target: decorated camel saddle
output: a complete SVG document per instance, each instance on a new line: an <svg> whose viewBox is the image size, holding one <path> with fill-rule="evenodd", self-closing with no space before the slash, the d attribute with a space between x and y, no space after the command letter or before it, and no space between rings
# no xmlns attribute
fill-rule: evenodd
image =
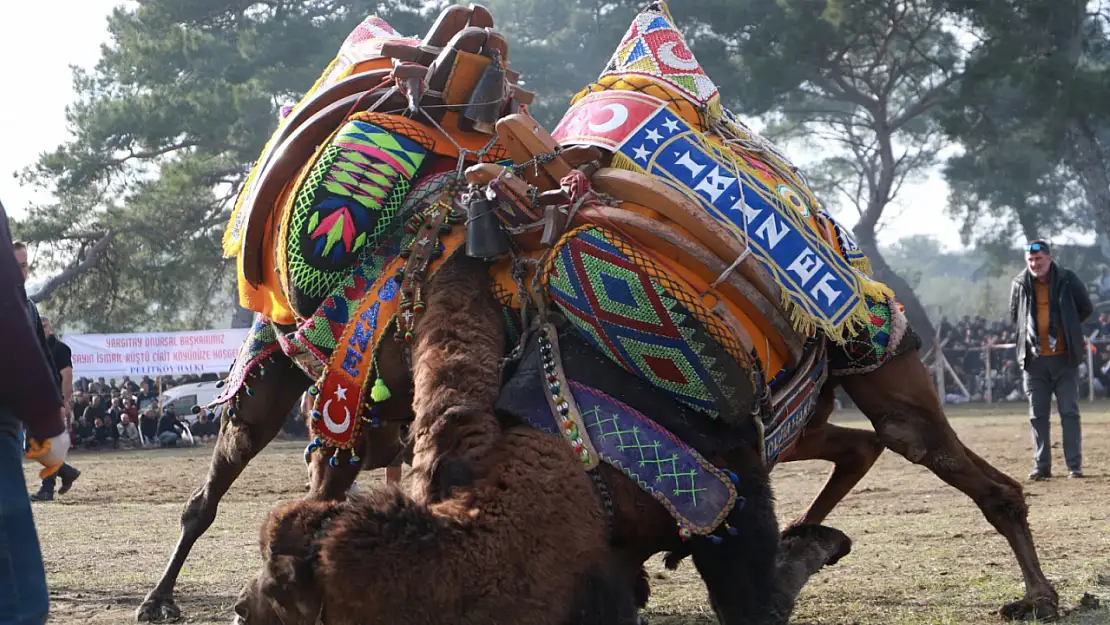
<svg viewBox="0 0 1110 625"><path fill-rule="evenodd" d="M912 339L890 289L870 278L867 260L840 226L820 207L803 177L787 159L723 107L716 87L693 56L662 1L639 13L601 76L578 94L552 134L526 113L532 96L516 86L506 43L482 7L449 6L423 40L403 37L378 18L369 18L350 36L318 82L282 119L240 195L225 237L225 252L237 259L241 303L258 314L219 402L235 400L269 355L281 349L315 382L311 453L320 448L334 463L361 461L352 449L390 392L376 375L378 350L384 340L410 341L424 289L443 260L456 253L486 259L514 348L502 411L566 439L589 471L603 461L629 475L667 507L684 535L713 535L737 501L734 477L707 462L716 442L734 436L750 439L771 466L796 443L826 376L876 369Z"/></svg>

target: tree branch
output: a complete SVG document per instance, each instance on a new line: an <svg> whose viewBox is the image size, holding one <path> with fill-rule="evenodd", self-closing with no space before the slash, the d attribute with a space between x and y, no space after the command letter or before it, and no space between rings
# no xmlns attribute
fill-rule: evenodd
<svg viewBox="0 0 1110 625"><path fill-rule="evenodd" d="M94 267L99 263L116 233L110 229L95 243L89 248L84 258L79 260L75 259L73 263L60 273L48 280L45 285L34 294L29 296L32 301L39 303L49 300L53 294L55 290L73 280Z"/></svg>

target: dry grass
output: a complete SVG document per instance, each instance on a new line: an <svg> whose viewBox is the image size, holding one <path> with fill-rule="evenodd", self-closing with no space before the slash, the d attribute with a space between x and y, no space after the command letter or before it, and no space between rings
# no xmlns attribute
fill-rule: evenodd
<svg viewBox="0 0 1110 625"><path fill-rule="evenodd" d="M815 625L969 624L998 622L991 612L1021 594L1021 576L1006 544L968 499L923 469L887 452L855 491L834 512L828 523L846 531L855 541L853 553L835 567L815 576L798 601L794 622ZM133 623L134 609L156 581L177 538L179 513L186 498L204 480L210 449L203 449L74 454L71 461L84 472L73 491L51 503L35 505L36 519L44 549L56 623ZM1083 406L1086 480L1057 479L1027 486L1032 524L1043 565L1067 606L1075 606L1086 591L1110 602L1110 405ZM258 564L257 533L261 518L274 504L301 496L305 477L299 442L276 442L252 463L223 502L216 522L195 548L178 584L179 603L190 623L227 623L240 585ZM951 409L954 426L967 444L1000 469L1022 480L1029 469L1031 448L1023 407L1011 405L1003 408ZM658 559L651 561L654 594L648 615L651 625L708 625L715 622L709 613L701 583L688 562L675 571L664 571ZM820 461L782 465L774 473L780 520L785 522L799 514L823 484L828 466ZM1105 608L1074 614L1064 622L1079 625L1110 624L1110 611ZM837 420L859 427L870 427L850 413ZM382 478L380 473L361 477L363 488ZM27 465L28 485L33 488L33 466ZM1056 470L1064 471L1058 448Z"/></svg>

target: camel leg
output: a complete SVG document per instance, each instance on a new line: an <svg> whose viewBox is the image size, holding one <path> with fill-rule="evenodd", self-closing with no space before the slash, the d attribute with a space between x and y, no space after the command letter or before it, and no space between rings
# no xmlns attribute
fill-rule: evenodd
<svg viewBox="0 0 1110 625"><path fill-rule="evenodd" d="M842 427L826 422L834 407L834 390L838 382L831 380L823 386L816 408L816 414L795 446L782 461L822 460L832 462L834 467L826 483L802 516L792 523L791 527L821 524L828 515L868 472L885 448L879 438L873 431Z"/></svg>
<svg viewBox="0 0 1110 625"><path fill-rule="evenodd" d="M1003 606L999 614L1008 619L1038 618L1043 620L1055 618L1058 613L1058 595L1042 571L1028 522L1028 510L1020 484L1002 474L965 447L947 421L929 375L914 350L893 359L872 373L844 378L842 384L859 408L872 422L883 444L913 462L927 467L944 481L965 493L978 505L989 522L1008 540L1023 574L1027 594L1022 600Z"/></svg>
<svg viewBox="0 0 1110 625"><path fill-rule="evenodd" d="M782 604L776 567L780 538L769 475L755 451L744 448L730 457L727 465L741 477L737 486L738 504L727 517L727 522L738 531L734 536L728 536L718 545L705 538L691 539L685 544L708 591L710 604L722 625L766 625L772 623L786 625L790 607Z"/></svg>
<svg viewBox="0 0 1110 625"><path fill-rule="evenodd" d="M286 416L309 385L309 379L285 357L279 354L266 363L266 375L251 380L252 395L242 394L241 407L231 418L222 412L221 427L205 483L191 495L181 516L181 534L170 561L157 585L147 596L136 612L137 621L153 621L180 618L180 610L175 604L173 592L178 575L194 544L214 521L219 502L252 458L264 448L282 428Z"/></svg>
<svg viewBox="0 0 1110 625"><path fill-rule="evenodd" d="M351 465L347 462L342 462L336 467L329 466L329 456L322 453L315 453L311 456L309 470L309 492L306 498L327 501L342 501L361 470L370 471L396 463L399 472L404 445L400 437L401 423L394 421L386 421L378 428L364 428L361 433L363 439L359 446L362 462L358 465Z"/></svg>

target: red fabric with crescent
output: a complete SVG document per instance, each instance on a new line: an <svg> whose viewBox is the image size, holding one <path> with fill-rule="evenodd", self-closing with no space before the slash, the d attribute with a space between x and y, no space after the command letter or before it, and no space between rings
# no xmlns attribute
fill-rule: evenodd
<svg viewBox="0 0 1110 625"><path fill-rule="evenodd" d="M588 144L615 151L627 137L631 136L641 125L657 111L667 105L664 101L641 93L630 91L599 91L587 95L576 103L564 116L551 136L560 144Z"/></svg>

